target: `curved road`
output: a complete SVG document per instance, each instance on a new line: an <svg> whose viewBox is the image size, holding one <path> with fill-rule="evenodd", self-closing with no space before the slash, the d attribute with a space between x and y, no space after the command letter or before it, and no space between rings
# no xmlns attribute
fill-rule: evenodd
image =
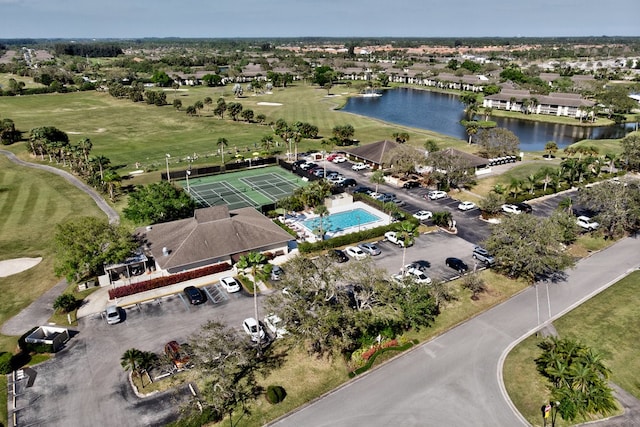
<svg viewBox="0 0 640 427"><path fill-rule="evenodd" d="M14 153L6 150L0 150L0 153L5 155L12 162L19 165L47 171L63 177L73 185L86 193L94 200L97 205L107 216L110 223L115 224L119 223L119 214L110 206L106 202L94 189L86 184L75 176L63 170L51 166L27 162L16 157Z"/></svg>
<svg viewBox="0 0 640 427"><path fill-rule="evenodd" d="M502 363L511 347L549 321L555 319L603 290L640 265L640 238L626 238L607 249L580 261L574 269L567 272L566 280L558 283L538 283L503 303L369 373L362 376L306 406L271 423L276 426L354 426L358 425L379 426L397 425L410 426L438 425L445 426L520 426L528 424L515 409L507 396L502 383Z"/></svg>

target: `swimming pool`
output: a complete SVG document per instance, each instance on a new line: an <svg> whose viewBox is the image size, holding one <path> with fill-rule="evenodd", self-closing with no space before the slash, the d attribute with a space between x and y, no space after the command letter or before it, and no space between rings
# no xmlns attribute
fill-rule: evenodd
<svg viewBox="0 0 640 427"><path fill-rule="evenodd" d="M322 227L325 232L332 233L340 232L355 227L360 227L383 219L361 208L357 208L355 209L341 212L328 215L322 218ZM321 218L314 218L303 221L303 225L312 232L320 228L320 222Z"/></svg>

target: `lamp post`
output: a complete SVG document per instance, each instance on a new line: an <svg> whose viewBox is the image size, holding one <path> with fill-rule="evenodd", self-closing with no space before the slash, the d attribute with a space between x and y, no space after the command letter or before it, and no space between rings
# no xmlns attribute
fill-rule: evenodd
<svg viewBox="0 0 640 427"><path fill-rule="evenodd" d="M192 158L188 156L187 158L188 164L189 162L188 169L186 172L186 178L187 192L190 193L189 178L191 171Z"/></svg>
<svg viewBox="0 0 640 427"><path fill-rule="evenodd" d="M166 156L166 165L167 179L169 183L171 181L170 177L169 168L169 158L171 157L170 154L167 153Z"/></svg>

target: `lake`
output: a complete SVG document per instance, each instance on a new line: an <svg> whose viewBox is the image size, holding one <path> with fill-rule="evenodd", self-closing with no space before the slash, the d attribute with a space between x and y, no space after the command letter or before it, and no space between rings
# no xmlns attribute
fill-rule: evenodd
<svg viewBox="0 0 640 427"><path fill-rule="evenodd" d="M342 111L353 113L411 127L429 130L464 140L468 138L465 129L460 123L464 116L464 106L458 96L436 92L405 88L400 88L382 91L383 95L379 97L350 97ZM608 126L604 127L588 127L538 122L493 116L489 119L497 122L497 126L508 129L519 137L521 151L542 151L547 141L555 141L561 148L584 139L598 139L621 138L634 128L634 124Z"/></svg>

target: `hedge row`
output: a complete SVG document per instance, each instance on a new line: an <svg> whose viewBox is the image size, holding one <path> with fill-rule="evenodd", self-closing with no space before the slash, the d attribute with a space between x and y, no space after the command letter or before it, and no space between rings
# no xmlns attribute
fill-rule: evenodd
<svg viewBox="0 0 640 427"><path fill-rule="evenodd" d="M317 251L339 247L358 242L383 236L386 231L395 230L397 224L391 224L387 225L352 233L346 235L334 237L330 239L312 243L306 242L297 243L300 253L309 253Z"/></svg>
<svg viewBox="0 0 640 427"><path fill-rule="evenodd" d="M114 299L171 285L193 279L230 270L232 265L226 263L222 263L210 266L195 270L174 274L170 276L156 278L146 281L119 287L109 290L109 298Z"/></svg>
<svg viewBox="0 0 640 427"><path fill-rule="evenodd" d="M409 342L405 344L400 346L394 346L390 347L382 348L377 351L370 357L365 365L349 373L349 377L352 378L360 374L365 372L370 369L378 355L384 354L385 352L392 351L398 351L402 352L412 347L414 344L413 342Z"/></svg>

